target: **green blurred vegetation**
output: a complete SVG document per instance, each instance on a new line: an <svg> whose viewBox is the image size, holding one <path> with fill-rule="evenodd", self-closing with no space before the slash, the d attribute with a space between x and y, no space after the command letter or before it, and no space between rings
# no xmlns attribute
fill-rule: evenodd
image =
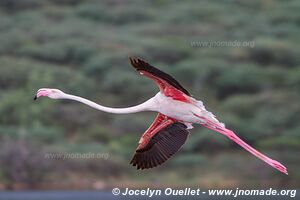
<svg viewBox="0 0 300 200"><path fill-rule="evenodd" d="M300 187L299 163L300 141L299 107L300 97L300 40L300 2L296 0L210 1L149 1L127 0L123 1L69 0L0 0L0 148L0 182L10 188L14 188L17 183L27 183L31 189L40 183L57 184L57 188L69 188L74 187L93 188L90 183L102 181L104 185L122 184L153 185L193 185L207 187L232 187L236 186L255 187ZM157 88L151 81L137 75L128 62L128 56L138 56L174 76L198 99L203 100L208 110L212 111L222 121L250 144L287 166L290 173L288 177L280 174L221 135L195 125L187 143L175 157L159 168L146 171L136 171L129 163L140 136L153 120L155 113L141 113L132 115L120 116L99 112L78 103L45 99L33 103L32 98L37 89L43 87L59 88L69 93L80 95L105 105L118 107L135 105L156 94ZM109 160L46 160L43 155L47 152L105 152L110 154ZM204 48L191 46L192 41L236 41L255 41L255 47L224 47ZM83 186L73 185L78 181L83 182Z"/></svg>

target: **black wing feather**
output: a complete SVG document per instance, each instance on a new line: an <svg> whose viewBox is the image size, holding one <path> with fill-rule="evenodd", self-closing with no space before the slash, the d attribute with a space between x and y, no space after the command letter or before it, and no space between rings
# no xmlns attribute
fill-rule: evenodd
<svg viewBox="0 0 300 200"><path fill-rule="evenodd" d="M180 83L173 78L173 77L158 69L152 66L146 62L140 59L130 58L129 57L132 66L138 71L142 70L154 75L155 76L162 79L177 89L181 91L185 94L189 96L191 96L189 92L183 87L179 84Z"/></svg>
<svg viewBox="0 0 300 200"><path fill-rule="evenodd" d="M185 142L188 136L189 132L186 126L182 123L176 122L169 125L162 129L153 136L150 140L146 146L140 149L137 149L130 163L134 166L137 166L137 169L146 169L155 167L162 164L178 151Z"/></svg>

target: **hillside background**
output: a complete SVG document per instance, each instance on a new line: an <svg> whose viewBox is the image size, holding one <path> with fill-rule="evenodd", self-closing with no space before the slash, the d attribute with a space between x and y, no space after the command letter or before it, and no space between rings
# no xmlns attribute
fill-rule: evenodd
<svg viewBox="0 0 300 200"><path fill-rule="evenodd" d="M76 0L0 0L0 189L103 189L119 186L142 187L189 186L211 188L300 188L300 126L299 121L300 103L300 2L296 0L208 1L162 1L116 0L110 1ZM284 164L289 169L289 176L283 175L250 154L220 134L195 126L187 142L175 156L162 166L151 170L138 171L129 164L140 137L155 117L156 113L141 113L129 115L116 115L100 112L75 102L65 101L56 101L44 98L34 103L32 99L37 89L44 87L59 88L67 92L82 96L107 106L124 107L139 104L154 95L158 90L151 80L138 75L128 63L128 56L140 57L172 75L211 111L231 129L250 144L272 158ZM50 159L45 157L50 153L98 153L107 155L106 159ZM195 44L195 42L225 42L230 41L251 42L251 46L239 46L221 45L207 47Z"/></svg>

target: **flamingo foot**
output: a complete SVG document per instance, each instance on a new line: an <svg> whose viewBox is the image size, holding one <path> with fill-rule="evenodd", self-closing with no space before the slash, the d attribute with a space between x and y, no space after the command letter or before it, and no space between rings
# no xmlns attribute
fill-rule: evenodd
<svg viewBox="0 0 300 200"><path fill-rule="evenodd" d="M271 160L267 163L270 165L281 172L287 175L288 175L288 172L285 166L282 165L282 164L275 160L269 159Z"/></svg>

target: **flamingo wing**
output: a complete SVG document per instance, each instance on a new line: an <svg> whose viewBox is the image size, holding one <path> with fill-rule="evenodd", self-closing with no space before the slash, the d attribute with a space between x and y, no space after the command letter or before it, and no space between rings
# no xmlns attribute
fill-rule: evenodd
<svg viewBox="0 0 300 200"><path fill-rule="evenodd" d="M162 93L169 97L173 97L173 99L183 101L187 101L187 96L191 96L189 92L183 87L182 87L178 81L177 81L171 76L149 64L141 59L129 58L131 64L139 73L148 77L155 81L159 88Z"/></svg>
<svg viewBox="0 0 300 200"><path fill-rule="evenodd" d="M137 166L137 169L147 169L155 167L162 164L178 151L185 142L188 136L189 132L186 125L182 123L173 120L161 114L158 114L157 118L150 127L143 135L132 159L130 163L134 166ZM162 119L161 117L166 118L162 121L158 121Z"/></svg>

